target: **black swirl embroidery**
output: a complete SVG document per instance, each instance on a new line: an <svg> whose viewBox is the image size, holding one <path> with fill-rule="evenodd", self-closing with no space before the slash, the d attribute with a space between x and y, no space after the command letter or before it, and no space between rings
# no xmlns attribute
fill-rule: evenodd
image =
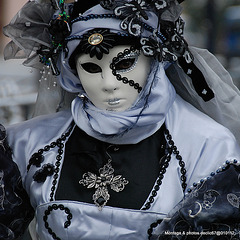
<svg viewBox="0 0 240 240"><path fill-rule="evenodd" d="M52 211L56 210L60 210L65 212L67 216L67 220L64 224L64 228L68 228L71 224L72 217L73 217L71 212L70 212L69 208L65 207L61 204L57 205L58 204L54 204L50 206L49 206L47 210L45 211L45 215L43 216L43 220L45 224L45 228L47 229L49 234L51 235L53 239L57 240L61 240L52 229L49 224L48 221L48 217L52 212Z"/></svg>

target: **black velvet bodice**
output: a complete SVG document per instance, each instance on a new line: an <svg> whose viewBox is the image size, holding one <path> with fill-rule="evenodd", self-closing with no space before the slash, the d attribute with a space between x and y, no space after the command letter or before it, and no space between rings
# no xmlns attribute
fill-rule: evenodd
<svg viewBox="0 0 240 240"><path fill-rule="evenodd" d="M120 192L116 192L110 189L109 190L110 198L106 205L132 209L140 209L143 205L150 193L159 174L160 168L159 161L164 152L165 141L162 128L151 136L136 144L120 145L114 145L100 141L88 135L76 126L66 145L64 161L56 196L56 200L72 200L90 203L93 203L92 197L95 191L95 188L88 188L79 183L84 173L89 172L99 175L99 169L108 162L109 154L112 160L111 164L115 170L114 175L120 175L129 181L124 190Z"/></svg>

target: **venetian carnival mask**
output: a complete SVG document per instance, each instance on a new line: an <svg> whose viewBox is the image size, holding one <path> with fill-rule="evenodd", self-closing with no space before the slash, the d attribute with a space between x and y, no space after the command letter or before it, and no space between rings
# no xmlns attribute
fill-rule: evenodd
<svg viewBox="0 0 240 240"><path fill-rule="evenodd" d="M183 36L184 30L184 22L180 17L182 10L180 4L184 0L93 0L84 2L76 0L72 3L67 3L63 0L31 0L25 5L8 26L4 27L4 34L15 39L6 46L4 54L6 59L17 58L27 58L24 63L27 66L32 66L38 68L43 64L48 68L52 70L52 74L57 76L58 81L63 89L69 92L82 94L83 90L75 71L70 64L70 59L77 47L85 41L87 44L89 32L95 29L108 29L105 39L100 46L102 48L96 48L95 56L99 59L102 53L107 53L109 46L113 45L113 42L108 42L108 38L112 33L129 38L133 37L139 39L141 53L148 57L153 58L157 61L178 64L184 72L192 81L192 85L199 96L205 101L211 100L215 95L208 85L203 74L195 64L193 56ZM139 91L136 94L140 91L142 86L138 85L138 79L123 78L123 74L117 73L116 69L112 69L112 73L121 82L134 87ZM92 52L92 46L89 48L84 46L84 51L88 51L91 56ZM52 78L51 74L48 74L49 82ZM129 88L131 91L136 89ZM52 85L55 86L56 82Z"/></svg>
<svg viewBox="0 0 240 240"><path fill-rule="evenodd" d="M124 111L130 108L134 103L136 101L140 91L145 85L148 74L150 70L150 58L145 56L138 50L130 50L130 46L122 45L116 46L109 50L109 54L104 54L101 60L96 57L97 56L92 57L88 54L83 53L76 57L76 67L80 81L90 101L98 108L109 111Z"/></svg>

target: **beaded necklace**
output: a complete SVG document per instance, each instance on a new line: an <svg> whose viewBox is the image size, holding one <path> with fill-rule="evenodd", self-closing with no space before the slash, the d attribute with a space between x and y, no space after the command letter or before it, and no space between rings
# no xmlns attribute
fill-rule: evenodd
<svg viewBox="0 0 240 240"><path fill-rule="evenodd" d="M41 167L41 164L44 160L43 152L47 152L56 147L58 147L58 153L56 157L55 165L48 163L49 164L44 164L40 170L37 170L33 176L34 181L39 183L44 182L46 178L53 175L53 178L50 196L50 201L53 201L57 183L59 176L60 167L63 156L64 143L66 142L76 124L72 123L67 131L61 135L61 137L47 145L43 148L38 150L38 152L33 154L29 161L27 168L28 172L32 165L34 165L37 167ZM181 178L183 191L185 191L187 185L186 182L186 173L185 164L182 159L177 148L174 144L172 137L169 132L166 128L164 123L163 129L166 141L167 141L166 146L163 145L160 147L165 148L166 152L164 156L160 159L159 163L161 167L158 178L149 198L147 202L141 210L146 210L150 209L151 205L154 201L155 196L156 197L162 183L163 178L167 168L171 159L171 155L175 154L181 168ZM68 228L71 224L72 215L69 209L61 204L60 205L54 204L51 206L49 206L43 218L45 226L49 233L55 239L61 240L53 231L49 225L48 221L48 217L53 210L61 209L59 210L64 211L67 216L67 220L64 225L65 228ZM157 220L157 221L151 224L147 232L149 240L152 235L153 229L159 224L161 223L161 220ZM120 176L120 180L123 187L121 190L124 190L124 187L129 182ZM109 170L114 171L111 165Z"/></svg>
<svg viewBox="0 0 240 240"><path fill-rule="evenodd" d="M167 168L169 165L169 161L170 163L172 153L176 155L176 159L179 160L179 164L181 168L181 177L183 193L185 190L187 185L186 182L186 173L185 164L177 149L178 148L174 145L174 141L172 140L172 136L170 135L169 130L166 129L165 124L163 125L164 129L164 134L167 141L168 146L166 149L166 154L160 159L159 163L161 168L159 174L158 178L155 185L150 197L149 197L148 201L142 209L143 210L148 210L151 206L151 205L154 201L154 199L157 195L158 190L159 190L162 183L163 178Z"/></svg>

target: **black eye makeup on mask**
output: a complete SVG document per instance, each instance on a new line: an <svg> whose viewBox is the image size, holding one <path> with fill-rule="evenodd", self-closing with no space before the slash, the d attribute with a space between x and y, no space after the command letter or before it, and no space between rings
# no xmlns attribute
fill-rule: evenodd
<svg viewBox="0 0 240 240"><path fill-rule="evenodd" d="M81 64L80 64L83 69L87 72L93 74L97 73L102 72L102 71L101 67L96 64L89 62Z"/></svg>
<svg viewBox="0 0 240 240"><path fill-rule="evenodd" d="M129 85L135 89L140 93L142 89L142 87L137 83L136 83L132 80L130 80L126 77L122 77L121 74L129 72L135 68L137 64L139 55L140 55L140 51L132 47L130 49L126 49L122 52L118 53L118 55L117 56L113 58L112 62L110 65L110 67L114 76L115 76L117 80ZM90 62L85 62L87 63L79 63L83 69L87 72L91 74L95 74L100 73L102 72L102 68L98 65L94 63Z"/></svg>
<svg viewBox="0 0 240 240"><path fill-rule="evenodd" d="M131 52L125 56L121 57L114 63L115 65L115 69L117 73L124 73L129 72L134 69L136 65L138 60L139 52Z"/></svg>
<svg viewBox="0 0 240 240"><path fill-rule="evenodd" d="M140 93L142 89L142 87L138 84L140 83L136 83L132 80L128 80L128 78L127 77L123 77L122 78L121 73L125 73L130 71L134 69L137 63L139 55L140 55L140 51L136 49L133 47L129 48L131 49L126 49L118 54L117 57L113 58L112 62L110 65L110 67L112 70L113 75L117 78L118 81L122 81L124 84L128 84L132 87L133 87Z"/></svg>
<svg viewBox="0 0 240 240"><path fill-rule="evenodd" d="M132 55L134 56L127 56L122 59L121 59L116 63L115 64L116 69L118 73L123 73L131 71L136 65L137 61L137 55ZM93 74L96 73L102 72L102 71L101 67L96 64L89 62L81 64L81 67L86 71Z"/></svg>

